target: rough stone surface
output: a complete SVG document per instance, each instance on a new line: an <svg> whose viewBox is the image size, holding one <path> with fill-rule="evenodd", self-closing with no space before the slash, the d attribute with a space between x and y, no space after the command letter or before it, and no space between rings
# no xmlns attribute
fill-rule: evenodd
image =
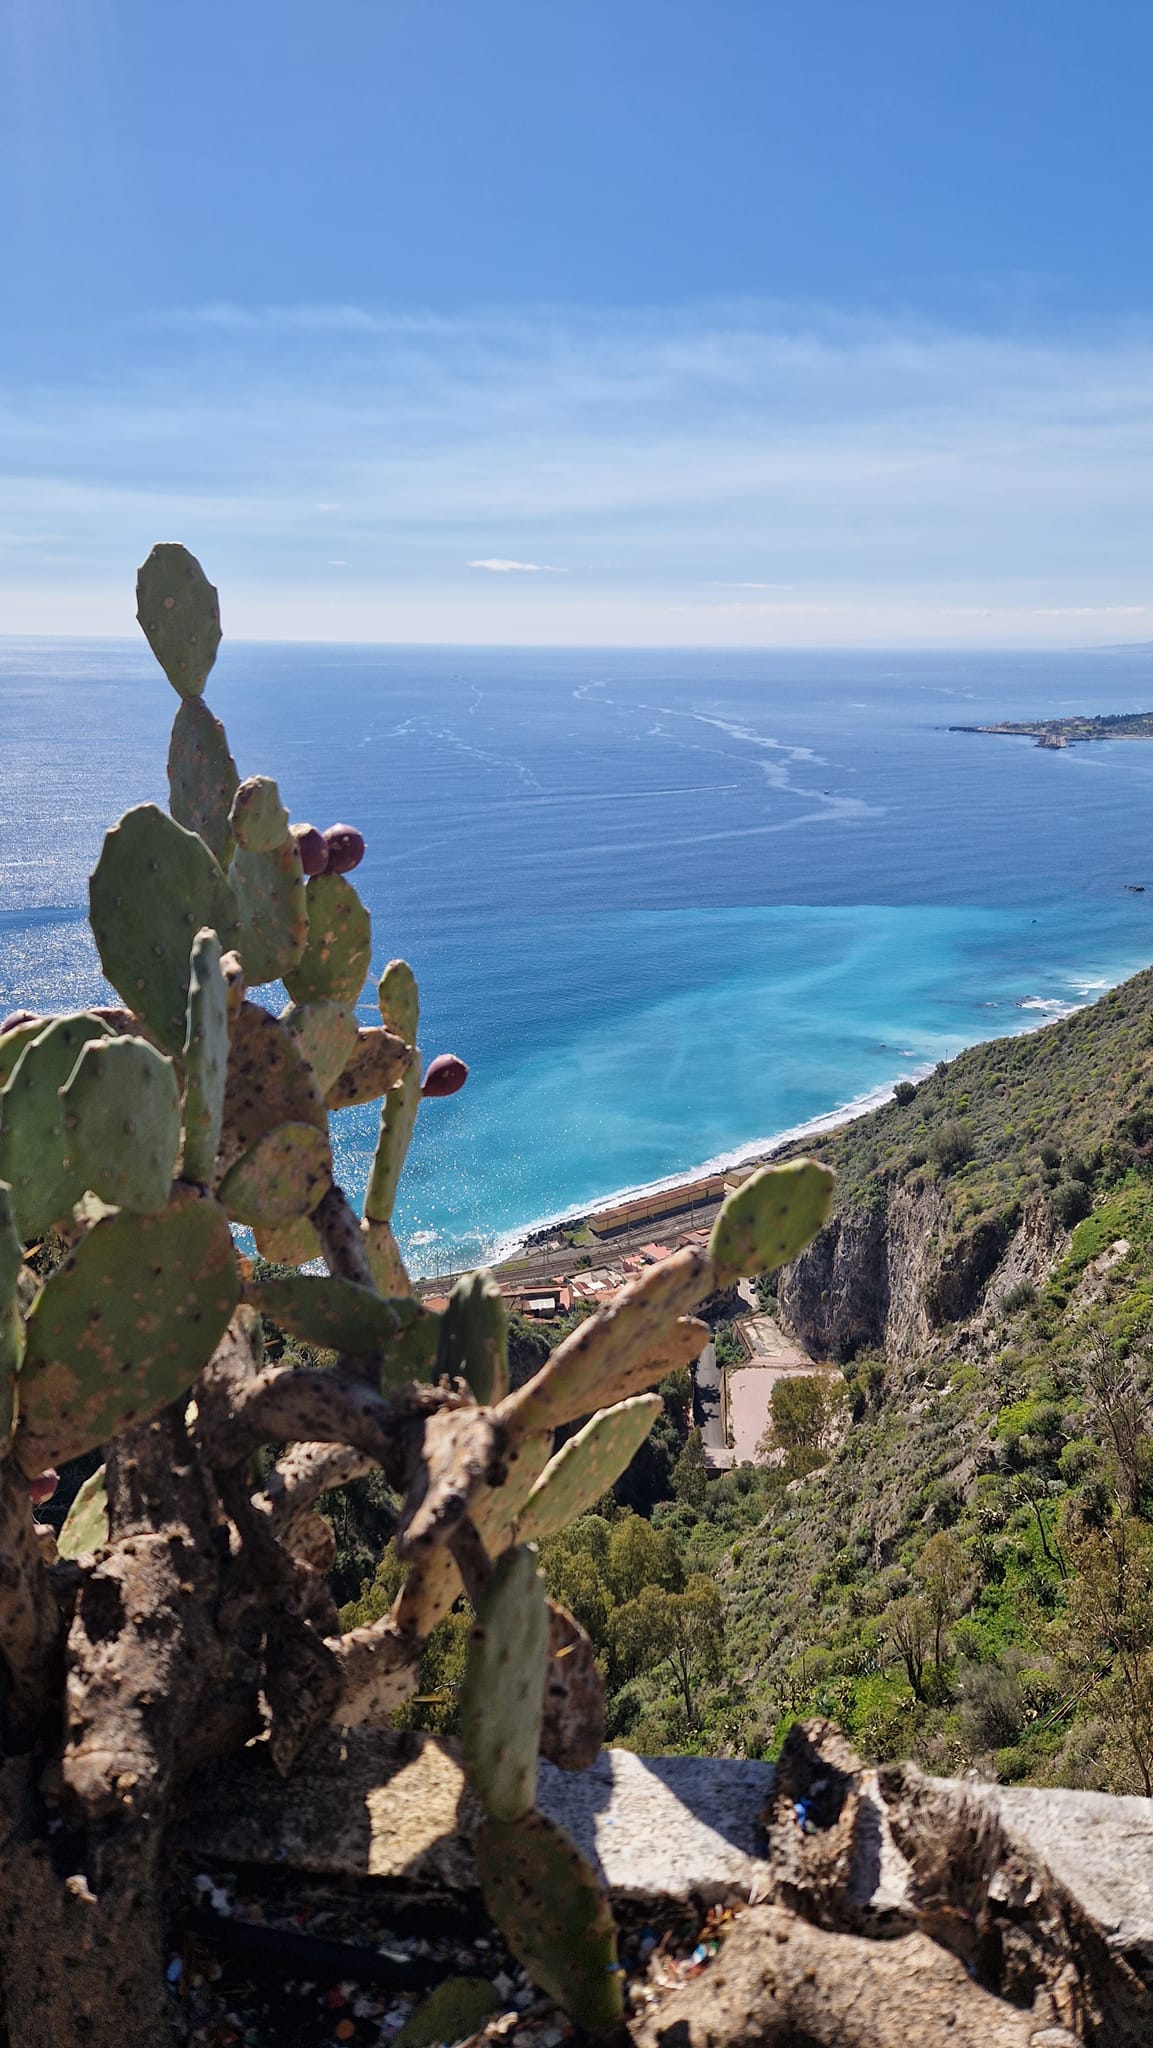
<svg viewBox="0 0 1153 2048"><path fill-rule="evenodd" d="M965 1790L995 1804L1005 1831L1033 1851L1100 1926L1111 1946L1123 1952L1145 1978L1153 1978L1153 1799L1080 1790L965 1785Z"/></svg>
<svg viewBox="0 0 1153 2048"><path fill-rule="evenodd" d="M589 1771L568 1774L542 1762L538 1783L538 1805L569 1832L585 1854L599 1866L613 1895L635 1899L696 1898L708 1904L732 1893L759 1896L767 1873L759 1818L772 1780L772 1766L748 1760L689 1757L643 1758L622 1750L605 1750Z"/></svg>

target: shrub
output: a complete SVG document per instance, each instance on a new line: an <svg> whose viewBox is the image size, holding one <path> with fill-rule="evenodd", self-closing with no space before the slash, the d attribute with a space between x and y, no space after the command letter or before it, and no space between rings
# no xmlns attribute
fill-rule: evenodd
<svg viewBox="0 0 1153 2048"><path fill-rule="evenodd" d="M929 1157L942 1175L947 1176L957 1171L973 1158L975 1149L973 1134L969 1125L959 1120L951 1120L938 1127L930 1140Z"/></svg>
<svg viewBox="0 0 1153 2048"><path fill-rule="evenodd" d="M1049 1199L1055 1220L1061 1228L1070 1229L1090 1214L1091 1196L1088 1186L1080 1180L1067 1180L1058 1184Z"/></svg>
<svg viewBox="0 0 1153 2048"><path fill-rule="evenodd" d="M898 1106L905 1107L912 1103L915 1098L917 1091L914 1083L906 1079L902 1079L895 1084L893 1092L894 1100Z"/></svg>

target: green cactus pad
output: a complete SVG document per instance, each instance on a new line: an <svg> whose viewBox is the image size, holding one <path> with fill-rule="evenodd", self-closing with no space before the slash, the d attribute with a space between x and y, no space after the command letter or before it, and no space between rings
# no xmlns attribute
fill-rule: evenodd
<svg viewBox="0 0 1153 2048"><path fill-rule="evenodd" d="M201 697L185 697L179 706L173 724L168 757L169 806L171 814L183 827L198 834L207 844L223 870L227 869L236 848L229 817L233 798L240 781L231 753L223 725L214 717Z"/></svg>
<svg viewBox="0 0 1153 2048"><path fill-rule="evenodd" d="M141 1038L122 1036L91 1040L84 1047L61 1096L66 1136L72 1159L86 1189L91 1189L104 1203L137 1211L158 1211L167 1203L180 1143L181 1122L179 1089L173 1063Z"/></svg>
<svg viewBox="0 0 1153 2048"><path fill-rule="evenodd" d="M522 1509L538 1478L549 1462L552 1451L553 1436L551 1432L525 1438L510 1450L506 1476L501 1486L485 1489L472 1504L471 1517L490 1555L498 1555L511 1541Z"/></svg>
<svg viewBox="0 0 1153 2048"><path fill-rule="evenodd" d="M103 1464L84 1481L73 1500L57 1538L58 1550L61 1556L72 1558L99 1550L107 1543L109 1535L108 1504Z"/></svg>
<svg viewBox="0 0 1153 2048"><path fill-rule="evenodd" d="M178 1184L166 1209L151 1216L124 1211L98 1222L45 1283L27 1318L27 1351L20 1377L20 1415L14 1450L23 1470L31 1476L108 1440L129 1425L145 1419L182 1393L206 1364L228 1324L239 1297L239 1275L231 1234L223 1209L198 1190Z"/></svg>
<svg viewBox="0 0 1153 2048"><path fill-rule="evenodd" d="M489 1405L501 1400L508 1387L508 1314L496 1278L485 1268L461 1276L453 1286L441 1320L438 1366L441 1373L464 1377L480 1405Z"/></svg>
<svg viewBox="0 0 1153 2048"><path fill-rule="evenodd" d="M313 1071L318 1088L323 1096L341 1074L357 1047L358 1029L354 1012L346 1006L333 1002L320 1000L291 1006L282 1013L280 1020L293 1035L304 1058Z"/></svg>
<svg viewBox="0 0 1153 2048"><path fill-rule="evenodd" d="M379 1099L400 1080L414 1060L414 1051L403 1040L383 1027L359 1027L356 1044L346 1065L325 1094L326 1106L332 1111L363 1104Z"/></svg>
<svg viewBox="0 0 1153 2048"><path fill-rule="evenodd" d="M444 1980L413 2011L393 2043L393 2048L436 2048L474 2036L482 2027L487 2018L503 2008L493 1985L488 1979L459 1977Z"/></svg>
<svg viewBox="0 0 1153 2048"><path fill-rule="evenodd" d="M52 1019L44 1015L15 1027L0 1038L0 1088L6 1086L25 1047L29 1044L47 1028Z"/></svg>
<svg viewBox="0 0 1153 2048"><path fill-rule="evenodd" d="M238 847L255 852L272 852L288 838L289 823L288 814L281 800L276 782L266 776L253 776L239 784L233 799L230 821Z"/></svg>
<svg viewBox="0 0 1153 2048"><path fill-rule="evenodd" d="M282 1022L255 1003L243 1001L232 1020L222 1133L216 1172L222 1176L266 1134L284 1123L304 1123L327 1135L327 1115L312 1071L303 1058L296 1038Z"/></svg>
<svg viewBox="0 0 1153 2048"><path fill-rule="evenodd" d="M185 1072L183 1177L206 1186L211 1184L221 1134L229 1054L228 989L221 964L222 951L217 934L207 928L198 933L192 947L185 1041L183 1052Z"/></svg>
<svg viewBox="0 0 1153 2048"><path fill-rule="evenodd" d="M208 927L217 931L226 947L234 943L235 909L231 891L215 859L202 840L149 803L130 810L105 837L100 858L90 880L90 922L104 972L126 1004L141 1015L165 1050L179 1054L184 1044L192 942L198 930Z"/></svg>
<svg viewBox="0 0 1153 2048"><path fill-rule="evenodd" d="M0 1177L10 1185L12 1208L17 1230L26 1244L63 1217L84 1192L87 1183L72 1156L72 1142L65 1129L65 1114L59 1091L66 1084L86 1043L109 1036L108 1027L92 1013L83 1012L53 1020L25 1047L0 1098Z"/></svg>
<svg viewBox="0 0 1153 2048"><path fill-rule="evenodd" d="M419 995L417 983L411 967L403 959L394 959L386 965L378 985L379 1008L384 1026L412 1046L416 1045L419 1015Z"/></svg>
<svg viewBox="0 0 1153 2048"><path fill-rule="evenodd" d="M138 619L155 657L181 698L201 696L221 640L218 596L195 557L180 544L162 543L155 545L137 575Z"/></svg>
<svg viewBox="0 0 1153 2048"><path fill-rule="evenodd" d="M352 885L341 875L325 874L313 877L307 884L308 943L300 962L283 977L290 996L299 1004L322 999L355 1006L364 985L371 956L371 919Z"/></svg>
<svg viewBox="0 0 1153 2048"><path fill-rule="evenodd" d="M548 1646L548 1607L535 1549L520 1547L501 1556L479 1604L459 1701L460 1738L470 1778L489 1814L501 1821L516 1821L531 1809L535 1799L539 1740Z"/></svg>
<svg viewBox="0 0 1153 2048"><path fill-rule="evenodd" d="M390 1380L431 1378L436 1365L439 1318L414 1299L385 1300L370 1289L341 1278L298 1275L264 1281L248 1286L245 1298L282 1329L313 1344L354 1355L383 1349L386 1375Z"/></svg>
<svg viewBox="0 0 1153 2048"><path fill-rule="evenodd" d="M402 1078L382 1099L379 1135L365 1200L365 1214L370 1222L390 1223L400 1176L414 1128L420 1101L419 1055Z"/></svg>
<svg viewBox="0 0 1153 2048"><path fill-rule="evenodd" d="M725 1286L742 1277L773 1270L791 1262L827 1223L836 1179L831 1169L815 1160L796 1160L783 1165L763 1167L727 1198L714 1224L709 1241L718 1286Z"/></svg>
<svg viewBox="0 0 1153 2048"><path fill-rule="evenodd" d="M537 1985L557 2001L576 2023L594 2034L618 2025L623 2015L623 1981L618 1967L616 1931L609 1902L596 1873L561 1827L537 1811L511 1823L490 1819L481 1825L476 1842L477 1866L486 1907L510 1949Z"/></svg>
<svg viewBox="0 0 1153 2048"><path fill-rule="evenodd" d="M378 1292L393 1300L411 1294L411 1283L396 1241L389 1224L366 1219L361 1226L365 1254L374 1286Z"/></svg>
<svg viewBox="0 0 1153 2048"><path fill-rule="evenodd" d="M308 917L303 869L296 842L289 833L288 817L273 779L254 776L239 785L234 796L230 822L237 845L229 870L237 917L236 947L243 963L246 983L253 987L278 979L300 962L308 937Z"/></svg>
<svg viewBox="0 0 1153 2048"><path fill-rule="evenodd" d="M21 1243L16 1230L11 1200L11 1191L5 1183L0 1183L0 1456L8 1450L15 1421L15 1377L24 1356L24 1326L20 1312L19 1283L22 1261Z"/></svg>
<svg viewBox="0 0 1153 2048"><path fill-rule="evenodd" d="M230 1169L219 1184L218 1198L232 1220L253 1226L272 1227L309 1215L332 1184L331 1148L326 1134L310 1124L286 1122L265 1133Z"/></svg>
<svg viewBox="0 0 1153 2048"><path fill-rule="evenodd" d="M286 1223L271 1227L254 1226L254 1234L258 1253L271 1263L292 1266L306 1265L322 1257L322 1249L318 1234L308 1218L296 1218Z"/></svg>
<svg viewBox="0 0 1153 2048"><path fill-rule="evenodd" d="M545 1468L529 1495L516 1527L519 1541L539 1542L569 1524L607 1492L642 1444L664 1406L659 1394L642 1394L596 1414L577 1434L567 1440Z"/></svg>

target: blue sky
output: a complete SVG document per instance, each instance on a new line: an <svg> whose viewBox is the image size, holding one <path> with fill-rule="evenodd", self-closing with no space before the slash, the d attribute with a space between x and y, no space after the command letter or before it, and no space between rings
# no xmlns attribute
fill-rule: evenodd
<svg viewBox="0 0 1153 2048"><path fill-rule="evenodd" d="M0 631L130 632L132 568L155 537L183 537L223 587L227 630L264 637L713 644L1056 643L1153 639L1153 127L1148 118L1153 16L1147 0L916 0L532 0L211 0L173 8L127 0L0 0Z"/></svg>

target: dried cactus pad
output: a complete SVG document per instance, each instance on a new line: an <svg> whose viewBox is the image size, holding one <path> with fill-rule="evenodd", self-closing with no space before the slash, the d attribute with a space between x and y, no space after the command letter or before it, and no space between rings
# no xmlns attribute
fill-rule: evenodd
<svg viewBox="0 0 1153 2048"><path fill-rule="evenodd" d="M181 1122L179 1089L173 1063L140 1037L121 1036L89 1041L85 1046L61 1096L66 1132L74 1163L85 1186L107 1203L140 1211L158 1211L166 1205L180 1144Z"/></svg>
<svg viewBox="0 0 1153 2048"><path fill-rule="evenodd" d="M477 1832L476 1857L485 1905L511 1950L535 1982L591 2034L619 2025L623 2010L623 1991L617 1956L616 1930L609 1904L596 1873L561 1827L537 1811L511 1823L488 1819Z"/></svg>
<svg viewBox="0 0 1153 2048"><path fill-rule="evenodd" d="M504 1553L478 1606L476 1624L471 1633L468 1662L460 1693L459 1722L462 1745L471 1780L489 1813L499 1820L515 1821L532 1808L536 1795L537 1765L549 1631L547 1602L535 1550L524 1546Z"/></svg>
<svg viewBox="0 0 1153 2048"><path fill-rule="evenodd" d="M359 1027L356 1043L345 1066L325 1094L326 1106L333 1111L378 1100L400 1080L414 1060L414 1051L400 1037L380 1026Z"/></svg>
<svg viewBox="0 0 1153 2048"><path fill-rule="evenodd" d="M761 1169L726 1199L713 1227L708 1246L716 1268L717 1286L724 1286L741 1277L770 1271L790 1263L825 1225L831 1208L835 1176L830 1168L814 1160L800 1160Z"/></svg>
<svg viewBox="0 0 1153 2048"><path fill-rule="evenodd" d="M58 1549L61 1556L73 1558L99 1549L108 1542L109 1529L105 1469L102 1465L84 1481L73 1500L57 1538Z"/></svg>
<svg viewBox="0 0 1153 2048"><path fill-rule="evenodd" d="M248 1287L245 1298L284 1330L310 1343L354 1355L381 1349L385 1354L385 1377L430 1379L436 1361L439 1318L415 1299L385 1300L371 1289L338 1277L296 1275L259 1282Z"/></svg>
<svg viewBox="0 0 1153 2048"><path fill-rule="evenodd" d="M230 819L232 801L239 784L239 775L231 754L223 725L214 717L201 697L184 697L173 722L168 758L169 805L172 816L184 827L197 833L206 843L225 871L236 849Z"/></svg>
<svg viewBox="0 0 1153 2048"><path fill-rule="evenodd" d="M201 696L222 638L218 596L195 557L179 543L156 544L137 574L137 618L159 664L181 697Z"/></svg>
<svg viewBox="0 0 1153 2048"><path fill-rule="evenodd" d="M645 1439L664 1405L660 1395L645 1393L595 1414L576 1435L567 1440L546 1466L529 1495L517 1525L518 1539L530 1542L542 1541L576 1519L613 1485Z"/></svg>
<svg viewBox="0 0 1153 2048"><path fill-rule="evenodd" d="M107 1026L92 1013L83 1012L50 1021L25 1047L0 1098L0 1178L9 1183L15 1224L23 1242L28 1243L64 1216L87 1186L73 1158L60 1095L86 1043L110 1035Z"/></svg>
<svg viewBox="0 0 1153 2048"><path fill-rule="evenodd" d="M300 961L283 978L293 1000L300 1003L324 999L355 1006L363 988L371 956L371 918L353 887L342 875L324 874L312 878L307 885L308 944Z"/></svg>
<svg viewBox="0 0 1153 2048"><path fill-rule="evenodd" d="M378 988L379 1006L383 1025L413 1047L416 1043L419 1015L419 997L417 984L411 967L403 959L394 959L387 964L381 976Z"/></svg>
<svg viewBox="0 0 1153 2048"><path fill-rule="evenodd" d="M267 1132L231 1168L221 1181L217 1195L231 1219L251 1226L272 1227L309 1215L332 1184L332 1160L328 1136L310 1124L287 1122Z"/></svg>
<svg viewBox="0 0 1153 2048"><path fill-rule="evenodd" d="M239 1297L239 1273L225 1212L209 1197L191 1187L177 1186L166 1209L151 1216L124 1211L100 1220L45 1283L27 1318L27 1351L20 1378L20 1418L14 1448L22 1469L30 1476L103 1443L131 1424L145 1419L185 1390L205 1365L228 1324Z"/></svg>
<svg viewBox="0 0 1153 2048"><path fill-rule="evenodd" d="M274 1226L253 1226L258 1253L272 1263L291 1266L303 1266L321 1258L322 1248L318 1234L308 1218L302 1217Z"/></svg>
<svg viewBox="0 0 1153 2048"><path fill-rule="evenodd" d="M234 943L235 909L231 891L215 859L202 840L150 803L129 810L107 834L89 886L91 926L105 974L129 1008L139 1013L166 1050L179 1054L184 1044L192 943L198 930L210 926L228 947Z"/></svg>

